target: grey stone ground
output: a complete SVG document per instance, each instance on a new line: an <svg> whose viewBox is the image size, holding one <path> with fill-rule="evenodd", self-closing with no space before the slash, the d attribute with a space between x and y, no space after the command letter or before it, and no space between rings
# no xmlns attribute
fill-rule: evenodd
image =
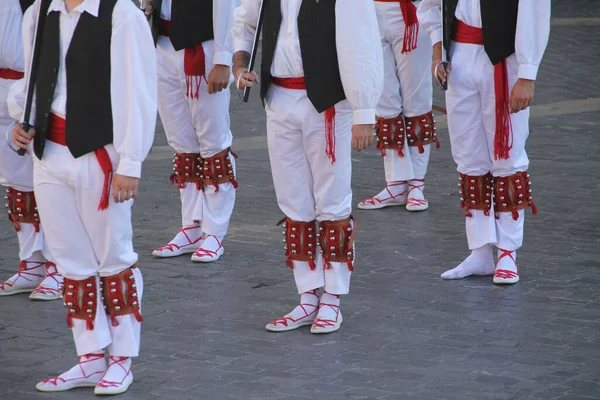
<svg viewBox="0 0 600 400"><path fill-rule="evenodd" d="M527 217L525 246L519 253L522 281L511 287L495 287L487 277L444 282L438 274L460 262L467 252L456 192L456 177L445 130L441 131L442 149L433 152L427 187L431 210L414 215L398 209L354 213L360 223L358 262L351 294L342 300L346 321L340 333L316 337L304 329L283 334L266 333L263 324L291 309L297 302L290 271L284 265L279 229L273 225L281 217L275 201L264 138L264 113L255 97L249 106L232 99L233 130L236 137L240 187L224 258L211 265L195 265L186 258L154 260L150 250L165 243L179 229L178 194L168 183L171 153L160 130L154 151L145 166L141 193L134 209L135 241L145 278L143 350L134 367L135 383L121 399L303 400L310 399L600 399L600 275L597 254L600 248L600 177L599 103L600 3L594 0L554 0L553 16L557 19L539 79L536 104L550 106L557 101L576 100L532 120L530 141L531 171L540 215ZM33 387L38 380L68 369L76 360L61 302L35 303L20 295L0 299L0 399L93 399L89 389L60 394L40 394ZM374 149L354 156L354 203L379 191L384 182L380 157ZM0 227L0 272L4 278L13 273L18 263L16 235L6 220Z"/></svg>

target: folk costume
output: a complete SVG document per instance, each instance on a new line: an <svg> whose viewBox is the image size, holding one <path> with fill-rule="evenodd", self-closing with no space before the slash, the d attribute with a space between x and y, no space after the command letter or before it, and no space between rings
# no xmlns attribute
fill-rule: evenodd
<svg viewBox="0 0 600 400"><path fill-rule="evenodd" d="M362 201L357 205L361 209L378 209L391 206L405 206L408 211L422 211L428 208L429 204L424 193L425 179L432 145L440 146L436 136L435 121L432 112L432 79L430 71L432 51L430 40L425 30L420 28L415 3L409 0L375 0L375 4L384 59L384 90L377 107L377 146L383 157L386 182L386 188L373 197Z"/></svg>
<svg viewBox="0 0 600 400"><path fill-rule="evenodd" d="M46 13L35 90L34 185L40 217L44 221L47 244L64 278L64 301L67 308L67 324L72 330L79 361L73 368L57 377L42 381L36 386L39 391L62 391L77 387L93 386L96 394L116 394L127 390L132 381L131 358L138 355L140 345L141 309L143 282L132 243L131 209L133 200L117 203L112 200L111 190L113 175L137 178L141 176L141 165L152 144L156 119L156 59L150 30L142 12L130 0L86 0L68 12L64 0L42 0L41 12ZM23 39L25 54L31 54L34 32L41 0L37 1L24 16ZM14 86L13 98L16 109L24 96L23 87ZM20 119L23 113L15 111L13 118ZM107 365L105 349L110 357Z"/></svg>
<svg viewBox="0 0 600 400"><path fill-rule="evenodd" d="M469 275L494 275L494 282L500 284L516 283L519 279L515 252L521 247L523 239L524 209L531 207L535 215L536 208L533 202L531 180L528 172L529 162L524 146L529 133L529 109L509 114L509 97L513 87L518 79L535 80L548 40L550 25L550 0L530 1L508 0L500 2L477 0L425 0L419 5L418 14L421 24L428 32L434 44L442 41L452 67L448 80L446 98L449 131L453 157L458 166L461 207L466 214L466 233L471 255L457 267L442 274L443 279L459 279ZM492 255L493 245L499 249L496 264Z"/></svg>
<svg viewBox="0 0 600 400"><path fill-rule="evenodd" d="M349 293L350 278L355 264L354 239L357 225L351 215L351 125L375 124L375 109L382 90L383 76L382 56L373 1L297 0L267 0L262 33L261 97L266 107L268 148L277 201L285 216L282 225L288 266L292 268L298 292L301 296L300 305L284 316L266 325L268 331L285 331L311 324L311 333L329 333L339 329L343 319L340 310L340 296ZM251 52L260 6L260 0L244 0L235 12L234 45L236 51Z"/></svg>
<svg viewBox="0 0 600 400"><path fill-rule="evenodd" d="M33 186L33 161L30 155L20 156L16 154L5 140L0 140L0 185L6 188L5 198L9 219L16 229L19 245L19 256L20 260L18 272L0 285L0 296L31 292L30 299L37 300L53 300L59 298L59 288L62 282L62 278L44 248L44 233L37 210ZM0 10L0 132L4 135L13 121L9 114L7 99L10 86L24 77L24 59L21 34L23 14L33 1L7 0Z"/></svg>
<svg viewBox="0 0 600 400"><path fill-rule="evenodd" d="M192 261L209 262L218 260L224 252L222 243L227 231L235 201L237 182L235 175L235 154L231 151L232 137L229 112L230 92L228 88L213 94L208 93L208 77L216 65L231 67L233 54L231 32L235 0L155 0L153 21L158 33L157 46L158 88L159 96L158 109L169 144L176 151L171 181L179 189L181 201L182 227L179 233L166 245L156 249L152 255L159 257L171 257L193 252Z"/></svg>

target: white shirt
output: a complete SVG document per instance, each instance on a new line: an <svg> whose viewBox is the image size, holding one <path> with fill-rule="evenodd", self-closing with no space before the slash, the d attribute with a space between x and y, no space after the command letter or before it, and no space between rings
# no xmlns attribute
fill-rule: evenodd
<svg viewBox="0 0 600 400"><path fill-rule="evenodd" d="M233 27L233 11L239 4L239 0L213 0L213 20L214 42L214 64L225 65L231 67L232 64L233 50L231 31ZM171 20L171 0L163 0L160 12L161 19L167 20Z"/></svg>
<svg viewBox="0 0 600 400"><path fill-rule="evenodd" d="M375 109L383 89L383 58L376 14L372 0L338 0L335 7L336 21L337 54L341 79L346 97L353 110L353 125L375 123ZM281 0L282 21L271 68L271 76L280 78L299 77L304 76L297 24L297 20L302 0ZM234 12L233 42L235 51L251 52L254 36L256 32L256 25L260 10L260 0L242 0L241 5Z"/></svg>
<svg viewBox="0 0 600 400"><path fill-rule="evenodd" d="M127 176L139 178L141 174L141 165L152 145L156 121L157 99L157 80L155 51L150 30L143 13L129 0L118 0L114 8L112 18L111 57L111 100L113 120L113 144L120 157L116 173ZM86 12L97 17L101 0L85 0L70 12L66 10L64 0L52 0L48 12L56 11L60 12L60 64L57 82L51 112L65 118L67 97L65 60L73 34L82 13ZM23 47L26 54L31 54L34 32L40 0L39 0L26 11L23 24ZM9 109L12 119L22 120L25 95L25 85L23 80L12 86L9 98ZM26 77L30 67L26 65Z"/></svg>
<svg viewBox="0 0 600 400"><path fill-rule="evenodd" d="M515 42L515 51L519 66L518 77L524 79L535 80L548 41L550 28L551 0L521 0L518 6L517 26ZM442 40L442 23L441 0L423 0L418 9L418 18L422 27L427 31L434 45ZM481 28L482 24L480 9L480 0L459 0L457 6L455 14L456 18L466 24L474 27Z"/></svg>
<svg viewBox="0 0 600 400"><path fill-rule="evenodd" d="M0 8L0 69L9 69L22 72L24 69L24 59L21 36L21 27L23 16L19 1L17 0L1 0L2 4Z"/></svg>

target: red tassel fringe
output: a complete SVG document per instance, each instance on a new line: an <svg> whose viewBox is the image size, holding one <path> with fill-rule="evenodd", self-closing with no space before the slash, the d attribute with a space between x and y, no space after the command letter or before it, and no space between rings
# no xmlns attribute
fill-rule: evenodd
<svg viewBox="0 0 600 400"><path fill-rule="evenodd" d="M138 322L143 322L143 319L139 311L139 308L137 307L135 307L133 312L135 317Z"/></svg>
<svg viewBox="0 0 600 400"><path fill-rule="evenodd" d="M293 270L294 268L293 260L288 256L286 260L286 264L289 268Z"/></svg>
<svg viewBox="0 0 600 400"><path fill-rule="evenodd" d="M98 207L98 211L102 211L107 209L109 205L109 200L112 181L113 175L112 163L108 154L108 153L104 147L102 147L94 151L97 159L104 174L104 182L102 194L99 206Z"/></svg>
<svg viewBox="0 0 600 400"><path fill-rule="evenodd" d="M309 266L311 271L317 270L316 269L316 265L314 260L313 259L309 259Z"/></svg>
<svg viewBox="0 0 600 400"><path fill-rule="evenodd" d="M117 327L119 324L117 319L115 315L113 314L111 314L110 317L111 321L111 325L114 327Z"/></svg>
<svg viewBox="0 0 600 400"><path fill-rule="evenodd" d="M496 108L496 118L494 144L494 156L496 160L505 159L509 159L509 151L511 150L513 142L513 136L509 107L509 100L508 79L506 59L494 66L494 81Z"/></svg>
<svg viewBox="0 0 600 400"><path fill-rule="evenodd" d="M70 314L67 314L66 319L67 324L69 328L73 328L73 324L72 317Z"/></svg>
<svg viewBox="0 0 600 400"><path fill-rule="evenodd" d="M417 42L419 30L419 24L417 16L417 8L411 3L407 1L400 1L400 6L402 13L405 25L404 38L403 43L402 54L409 52L417 48Z"/></svg>
<svg viewBox="0 0 600 400"><path fill-rule="evenodd" d="M93 320L90 318L89 317L86 321L86 330L90 331L94 329Z"/></svg>
<svg viewBox="0 0 600 400"><path fill-rule="evenodd" d="M336 144L335 139L335 108L336 107L332 106L325 111L325 118L326 140L326 154L331 161L332 166L336 162L335 152L335 148Z"/></svg>

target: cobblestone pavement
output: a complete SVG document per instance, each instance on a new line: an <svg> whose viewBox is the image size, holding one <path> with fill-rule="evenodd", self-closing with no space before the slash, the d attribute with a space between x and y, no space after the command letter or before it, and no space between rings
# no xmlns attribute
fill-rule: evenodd
<svg viewBox="0 0 600 400"><path fill-rule="evenodd" d="M427 188L431 208L426 213L410 214L398 208L378 211L354 211L360 223L358 262L350 295L342 298L346 321L339 333L316 337L303 329L281 335L264 331L263 324L291 309L297 301L290 271L284 265L280 232L273 224L280 218L271 181L264 135L264 115L255 93L249 106L233 98L232 113L240 181L237 205L222 260L209 265L192 264L186 257L159 261L150 256L151 250L169 240L179 227L178 196L168 182L171 153L160 129L151 155L145 166L141 193L134 209L135 244L145 276L143 351L134 366L135 382L121 400L178 399L244 400L369 399L600 399L600 273L597 255L600 248L600 142L597 131L600 120L600 80L597 73L600 59L600 3L595 0L554 0L555 22L548 51L540 75L529 144L531 168L539 214L534 217L527 213L526 240L519 257L523 280L511 287L495 287L487 277L444 282L438 274L460 262L467 253L463 229L463 216L458 207L455 166L451 160L446 130L441 131L442 148L433 153ZM76 360L70 334L64 322L65 311L60 302L35 303L20 295L0 299L0 399L92 399L89 389L59 394L36 393L35 382L69 368ZM376 150L354 155L354 203L375 193L384 185L381 159ZM17 267L16 234L4 218L0 228L0 274L7 278Z"/></svg>

